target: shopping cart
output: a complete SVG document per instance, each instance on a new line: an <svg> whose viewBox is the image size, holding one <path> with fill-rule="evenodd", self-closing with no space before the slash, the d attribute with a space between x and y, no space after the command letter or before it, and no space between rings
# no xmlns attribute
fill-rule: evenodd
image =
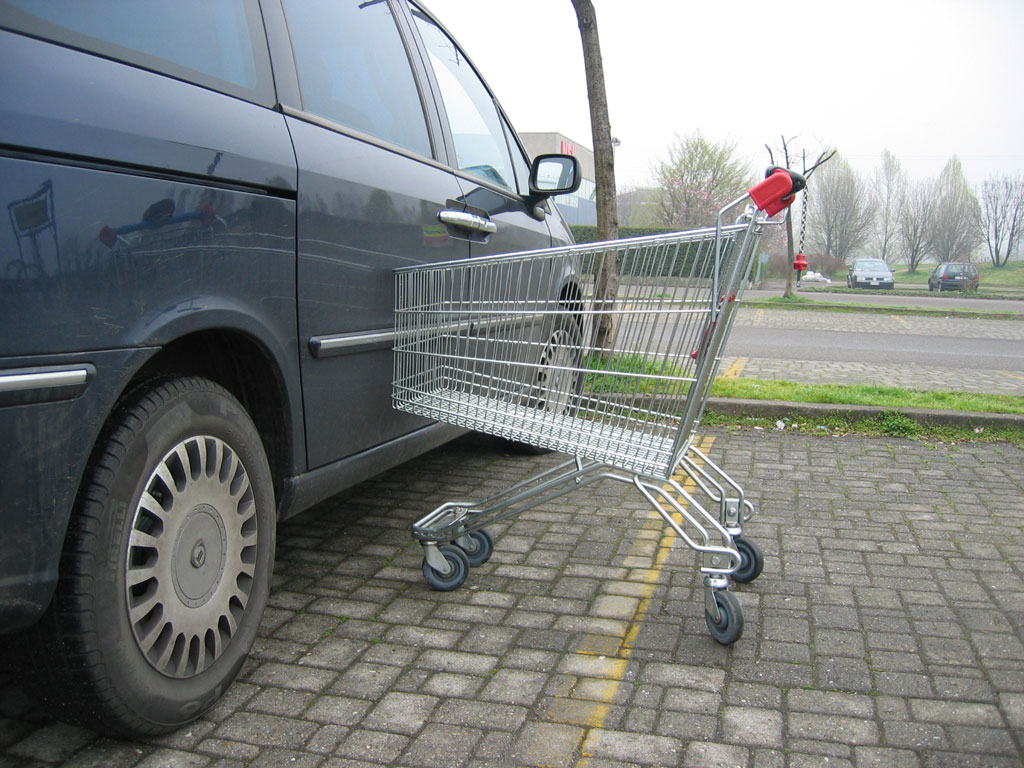
<svg viewBox="0 0 1024 768"><path fill-rule="evenodd" d="M707 625L714 639L725 645L741 637L743 622L739 601L727 590L731 580L749 583L761 573L764 558L758 545L741 534L755 510L740 486L693 444L763 227L771 216L787 207L804 183L800 176L774 167L763 182L721 210L714 228L396 269L396 333L393 399L397 409L575 457L478 502L446 502L411 527L424 549L423 574L430 587L447 591L462 585L471 567L487 562L495 544L485 527L596 481L606 479L632 484L682 540L701 555ZM725 216L745 205L736 223L724 224Z"/></svg>

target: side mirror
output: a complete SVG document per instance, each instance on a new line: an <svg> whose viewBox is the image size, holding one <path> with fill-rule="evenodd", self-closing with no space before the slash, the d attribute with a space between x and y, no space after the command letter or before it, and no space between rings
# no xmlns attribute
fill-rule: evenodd
<svg viewBox="0 0 1024 768"><path fill-rule="evenodd" d="M570 155L554 154L538 155L532 162L529 184L531 196L537 201L556 195L566 194L576 191L579 187L582 179L578 159Z"/></svg>

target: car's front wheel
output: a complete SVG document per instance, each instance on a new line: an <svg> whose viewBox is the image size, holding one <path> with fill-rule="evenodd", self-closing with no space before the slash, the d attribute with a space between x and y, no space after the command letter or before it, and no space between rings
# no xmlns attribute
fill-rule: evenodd
<svg viewBox="0 0 1024 768"><path fill-rule="evenodd" d="M242 405L221 386L201 378L176 378L139 390L117 410L92 457L66 539L57 594L44 620L33 632L39 640L32 653L39 694L46 709L66 720L109 733L134 736L166 732L193 720L214 704L232 682L251 649L267 598L275 544L275 508L271 474L259 434Z"/></svg>

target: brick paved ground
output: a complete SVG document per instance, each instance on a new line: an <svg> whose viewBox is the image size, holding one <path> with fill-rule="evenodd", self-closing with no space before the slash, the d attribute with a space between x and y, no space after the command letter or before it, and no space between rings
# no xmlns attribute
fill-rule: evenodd
<svg viewBox="0 0 1024 768"><path fill-rule="evenodd" d="M444 500L475 498L553 463L554 457L507 457L488 438L468 437L328 501L284 526L279 542L274 592L255 653L237 683L208 715L174 735L151 741L121 742L47 720L0 671L0 767L21 766L368 768L372 766L754 766L768 768L1022 766L1024 721L1024 451L1012 446L938 445L905 441L717 431L709 452L742 482L761 511L747 530L766 549L766 571L759 580L736 588L747 621L743 639L729 648L716 645L706 632L695 556L668 535L635 490L613 482L591 485L496 529L496 555L453 594L428 591L419 574L420 555L408 535L408 523Z"/></svg>

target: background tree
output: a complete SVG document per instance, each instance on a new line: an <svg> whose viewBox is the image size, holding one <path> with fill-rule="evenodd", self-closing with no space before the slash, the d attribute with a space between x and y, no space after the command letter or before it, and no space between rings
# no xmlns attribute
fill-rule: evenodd
<svg viewBox="0 0 1024 768"><path fill-rule="evenodd" d="M959 159L954 156L947 161L936 183L934 207L929 223L926 237L929 250L938 262L955 261L970 261L976 248L982 240L980 205L972 189L965 179Z"/></svg>
<svg viewBox="0 0 1024 768"><path fill-rule="evenodd" d="M845 262L868 241L874 217L874 210L868 189L846 160L837 154L822 167L814 179L813 199L808 215L808 238L817 252L840 259Z"/></svg>
<svg viewBox="0 0 1024 768"><path fill-rule="evenodd" d="M572 0L581 36L589 101L595 161L595 174L598 240L618 239L618 221L614 167L614 155L596 14L591 0ZM600 302L614 301L618 288L618 264L615 258L607 254L601 261L600 274L596 275L595 298ZM595 345L606 348L613 329L611 314L597 314L595 318Z"/></svg>
<svg viewBox="0 0 1024 768"><path fill-rule="evenodd" d="M754 184L754 177L748 161L736 155L736 143L728 141L714 143L697 131L676 141L669 149L668 159L656 167L656 184L659 190L655 212L657 225L686 230L713 224L718 212L725 204L741 195Z"/></svg>
<svg viewBox="0 0 1024 768"><path fill-rule="evenodd" d="M791 298L794 294L794 284L795 272L792 268L796 254L793 231L793 223L796 212L794 208L799 205L801 233L801 240L800 247L803 247L804 229L806 225L805 217L808 206L807 189L801 193L799 202L794 201L786 216L785 223L785 239L787 251L786 268L787 278L782 298ZM802 163L800 171L805 179L809 179L812 173L835 155L835 150L823 150L818 157L813 166L808 169L805 151L801 153ZM796 154L790 147L791 140L782 135L781 140L782 167L795 170ZM770 146L766 145L772 166L776 164L775 153Z"/></svg>
<svg viewBox="0 0 1024 768"><path fill-rule="evenodd" d="M929 253L928 236L935 207L935 180L917 182L908 186L901 205L899 219L899 242L910 272L915 272L923 260Z"/></svg>
<svg viewBox="0 0 1024 768"><path fill-rule="evenodd" d="M1024 176L1019 174L1015 177L1005 176L991 178L983 183L981 191L981 223L989 256L995 267L1003 267L1019 245L1024 228Z"/></svg>
<svg viewBox="0 0 1024 768"><path fill-rule="evenodd" d="M875 172L871 181L872 206L875 212L873 237L872 242L879 257L889 263L896 263L899 255L899 218L907 185L906 176L899 161L887 148L883 153L880 166Z"/></svg>

